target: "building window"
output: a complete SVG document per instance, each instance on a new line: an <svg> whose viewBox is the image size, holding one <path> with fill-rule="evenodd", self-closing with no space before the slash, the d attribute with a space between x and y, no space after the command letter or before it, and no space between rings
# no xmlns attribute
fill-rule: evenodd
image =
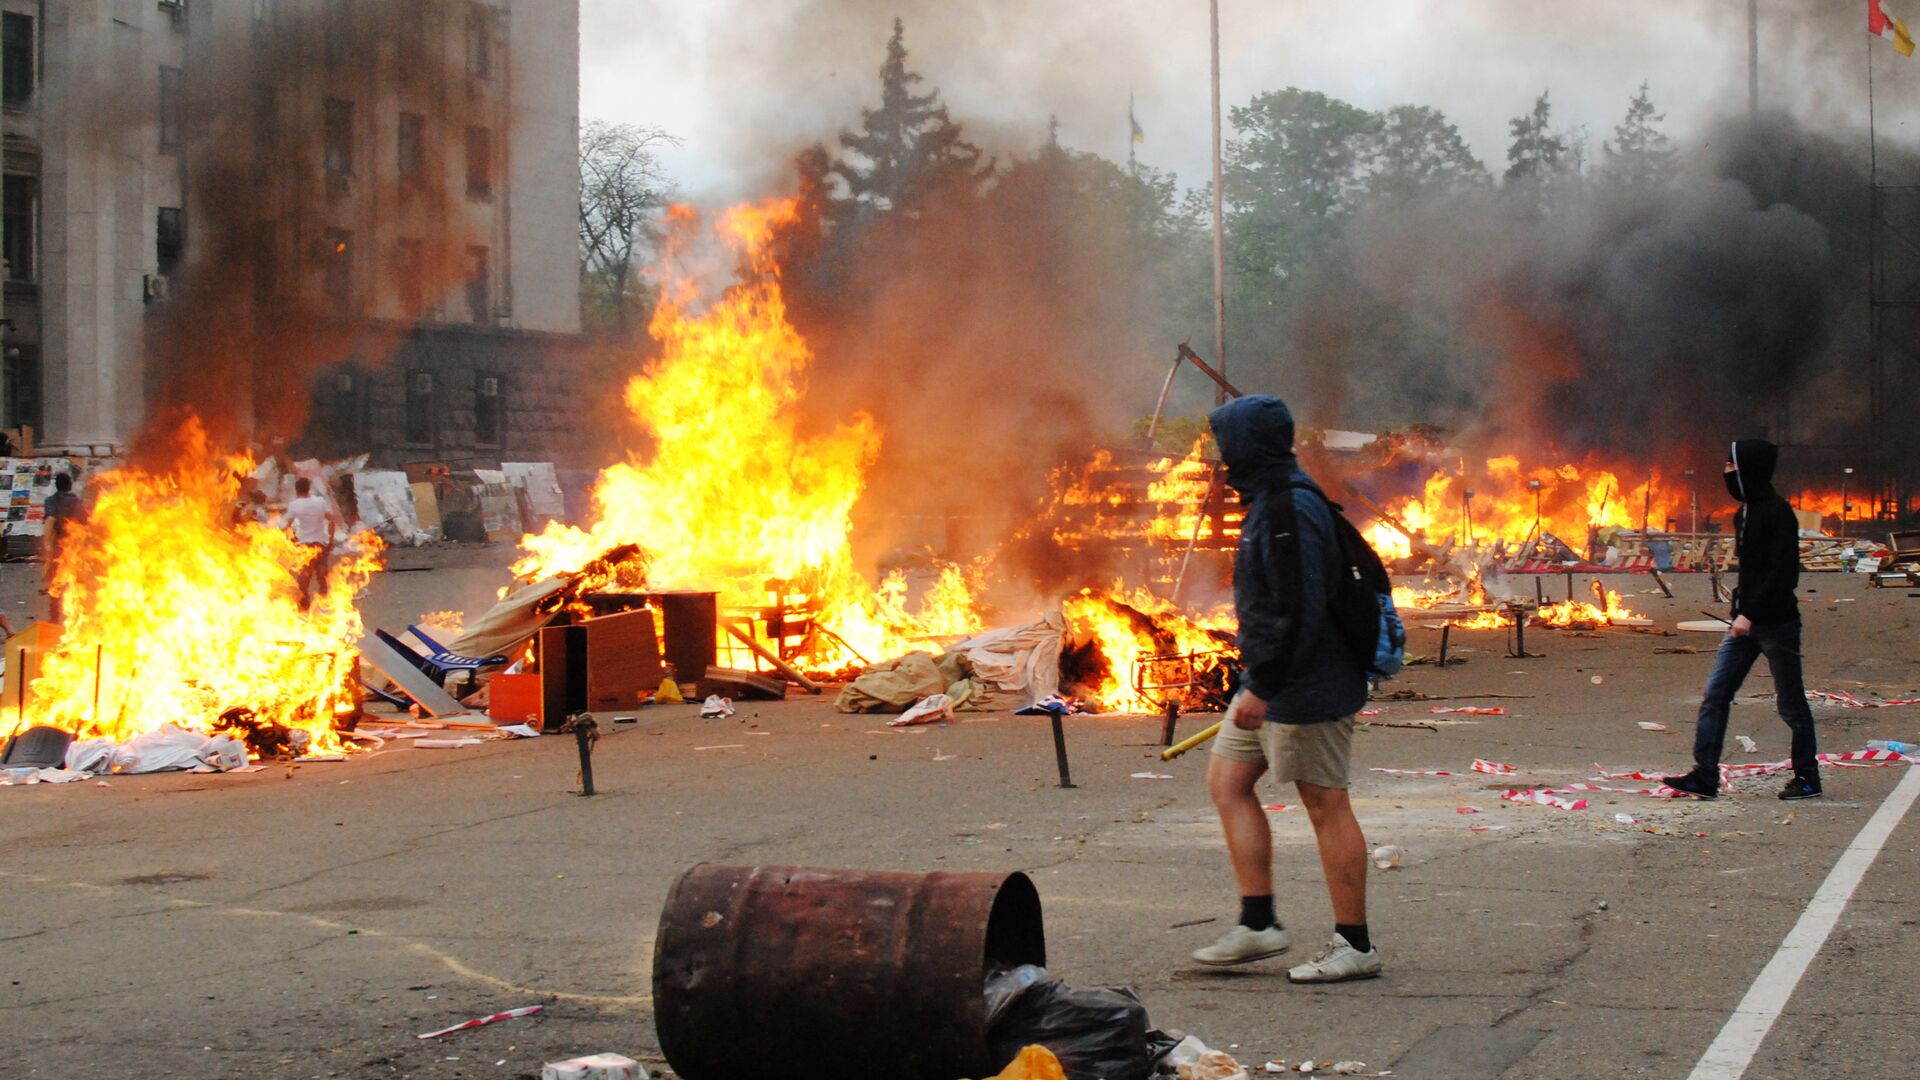
<svg viewBox="0 0 1920 1080"><path fill-rule="evenodd" d="M162 66L159 72L159 145L162 150L178 150L184 137L184 94L182 69Z"/></svg>
<svg viewBox="0 0 1920 1080"><path fill-rule="evenodd" d="M403 112L399 115L397 139L397 169L403 192L419 190L423 185L425 165L424 117L420 114Z"/></svg>
<svg viewBox="0 0 1920 1080"><path fill-rule="evenodd" d="M353 31L351 23L352 11L351 0L326 0L324 16L324 38L325 62L330 66L337 66L348 58Z"/></svg>
<svg viewBox="0 0 1920 1080"><path fill-rule="evenodd" d="M426 266L424 241L417 238L402 238L398 242L395 264L396 282L402 317L409 319L419 318L423 314L426 304L424 285Z"/></svg>
<svg viewBox="0 0 1920 1080"><path fill-rule="evenodd" d="M349 364L322 375L316 387L315 416L321 437L337 448L356 448L365 444L364 373Z"/></svg>
<svg viewBox="0 0 1920 1080"><path fill-rule="evenodd" d="M408 372L406 387L404 439L409 446L431 447L435 442L434 379L432 372L416 369Z"/></svg>
<svg viewBox="0 0 1920 1080"><path fill-rule="evenodd" d="M162 207L157 209L156 230L156 266L159 276L170 276L183 258L185 241L183 212L181 208Z"/></svg>
<svg viewBox="0 0 1920 1080"><path fill-rule="evenodd" d="M273 304L278 294L278 249L276 223L270 220L257 221L253 226L252 261L252 279L253 297L256 307L264 309Z"/></svg>
<svg viewBox="0 0 1920 1080"><path fill-rule="evenodd" d="M8 281L31 282L35 280L38 181L36 177L22 174L6 174L0 181L0 229L4 241L4 249L0 254L6 260Z"/></svg>
<svg viewBox="0 0 1920 1080"><path fill-rule="evenodd" d="M42 426L42 373L38 346L31 344L9 344L5 348L4 361L6 426L30 425L38 429Z"/></svg>
<svg viewBox="0 0 1920 1080"><path fill-rule="evenodd" d="M484 79L491 78L493 66L492 45L492 13L486 4L475 1L468 4L466 36L467 40L468 71L473 76Z"/></svg>
<svg viewBox="0 0 1920 1080"><path fill-rule="evenodd" d="M479 446L498 447L504 445L505 427L505 381L502 376L480 373L475 376L475 441Z"/></svg>
<svg viewBox="0 0 1920 1080"><path fill-rule="evenodd" d="M490 250L483 246L475 246L468 249L469 273L466 290L470 319L475 325L489 325L492 320Z"/></svg>
<svg viewBox="0 0 1920 1080"><path fill-rule="evenodd" d="M353 148L353 102L330 98L324 102L324 167L334 190L343 190L354 171Z"/></svg>
<svg viewBox="0 0 1920 1080"><path fill-rule="evenodd" d="M353 247L351 231L329 228L325 233L325 257L324 290L328 309L332 314L345 316L352 313L352 276L351 272Z"/></svg>
<svg viewBox="0 0 1920 1080"><path fill-rule="evenodd" d="M35 71L35 30L33 16L6 11L0 18L0 103L9 108L23 108L32 96L36 84Z"/></svg>
<svg viewBox="0 0 1920 1080"><path fill-rule="evenodd" d="M490 129L483 127L469 127L467 131L466 149L467 167L467 192L470 198L490 199L492 195L492 142Z"/></svg>

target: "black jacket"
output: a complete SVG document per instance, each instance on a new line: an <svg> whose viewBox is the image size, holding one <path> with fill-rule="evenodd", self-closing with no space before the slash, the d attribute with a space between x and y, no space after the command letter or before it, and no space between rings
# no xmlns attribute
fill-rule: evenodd
<svg viewBox="0 0 1920 1080"><path fill-rule="evenodd" d="M1268 721L1291 724L1316 723L1352 715L1366 704L1368 687L1365 671L1328 617L1329 594L1343 567L1331 506L1292 453L1294 425L1286 405L1275 397L1244 396L1215 410L1209 418L1231 483L1247 506L1236 556L1233 582L1246 690L1268 701Z"/></svg>
<svg viewBox="0 0 1920 1080"><path fill-rule="evenodd" d="M1778 448L1766 440L1744 439L1732 444L1731 457L1736 467L1728 488L1743 503L1735 515L1738 583L1734 593L1732 613L1756 623L1790 622L1799 619L1796 590L1799 572L1798 519L1788 502L1774 490L1771 482L1778 459Z"/></svg>

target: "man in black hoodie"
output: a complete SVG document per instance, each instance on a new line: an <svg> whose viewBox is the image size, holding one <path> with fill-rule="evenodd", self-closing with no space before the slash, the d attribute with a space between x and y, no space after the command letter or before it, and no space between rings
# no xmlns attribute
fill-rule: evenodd
<svg viewBox="0 0 1920 1080"><path fill-rule="evenodd" d="M1732 621L1719 649L1698 713L1693 769L1685 775L1665 778L1667 786L1703 800L1718 797L1719 767L1732 701L1756 660L1764 654L1772 672L1778 712L1792 731L1791 754L1794 776L1778 796L1785 801L1821 796L1814 723L1804 691L1801 648L1801 625L1795 592L1799 571L1798 522L1793 509L1771 486L1779 449L1766 440L1750 439L1734 442L1724 472L1729 493L1742 504L1734 516L1739 580L1733 596Z"/></svg>

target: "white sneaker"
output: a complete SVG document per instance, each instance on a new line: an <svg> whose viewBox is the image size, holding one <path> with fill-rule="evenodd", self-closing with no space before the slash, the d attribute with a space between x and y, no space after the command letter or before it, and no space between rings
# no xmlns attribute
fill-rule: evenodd
<svg viewBox="0 0 1920 1080"><path fill-rule="evenodd" d="M1253 962L1277 956L1287 951L1291 944L1291 934L1278 925L1257 931L1237 924L1211 945L1195 950L1191 957L1199 963L1211 966L1229 966Z"/></svg>
<svg viewBox="0 0 1920 1080"><path fill-rule="evenodd" d="M1322 953L1311 962L1293 967L1288 972L1289 981L1296 983L1324 983L1376 977L1382 972L1382 963L1377 948L1362 952L1356 949L1341 935L1336 933Z"/></svg>

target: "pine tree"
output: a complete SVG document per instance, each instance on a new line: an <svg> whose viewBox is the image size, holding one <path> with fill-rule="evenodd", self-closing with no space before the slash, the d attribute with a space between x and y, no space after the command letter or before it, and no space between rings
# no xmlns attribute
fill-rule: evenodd
<svg viewBox="0 0 1920 1080"><path fill-rule="evenodd" d="M1631 100L1624 121L1615 128L1613 142L1603 144L1606 176L1613 185L1629 191L1645 191L1665 187L1678 172L1677 155L1668 137L1655 126L1665 119L1664 114L1657 113L1650 99L1649 84L1645 80Z"/></svg>
<svg viewBox="0 0 1920 1080"><path fill-rule="evenodd" d="M908 69L903 22L896 17L881 72L881 106L862 110L861 128L842 132L838 140L844 151L832 171L845 184L845 197L859 215L892 211L915 213L930 195L951 186L977 184L992 168L981 164L981 149L965 140L961 126L952 120L937 91L916 92L924 77Z"/></svg>
<svg viewBox="0 0 1920 1080"><path fill-rule="evenodd" d="M1513 118L1510 122L1511 142L1508 153L1509 166L1504 178L1510 184L1526 181L1544 182L1562 169L1567 150L1566 142L1551 131L1551 108L1548 91L1543 91L1528 114Z"/></svg>

